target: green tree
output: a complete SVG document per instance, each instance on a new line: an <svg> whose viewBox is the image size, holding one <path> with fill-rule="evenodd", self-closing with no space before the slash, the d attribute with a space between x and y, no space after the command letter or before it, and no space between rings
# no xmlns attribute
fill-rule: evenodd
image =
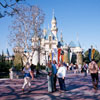
<svg viewBox="0 0 100 100"><path fill-rule="evenodd" d="M16 53L15 55L14 62L14 66L17 71L21 70L23 66L22 57L23 56L19 53Z"/></svg>

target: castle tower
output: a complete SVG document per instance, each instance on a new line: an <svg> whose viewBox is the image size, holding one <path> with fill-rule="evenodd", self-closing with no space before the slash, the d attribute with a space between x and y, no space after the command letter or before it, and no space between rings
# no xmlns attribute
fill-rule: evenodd
<svg viewBox="0 0 100 100"><path fill-rule="evenodd" d="M39 53L39 41L38 43L39 39L36 35L33 37L32 38L32 48L34 53L33 54L32 60L32 64L37 65L40 61L39 56L40 58Z"/></svg>
<svg viewBox="0 0 100 100"><path fill-rule="evenodd" d="M63 39L62 31L60 36L61 40L62 44L64 42Z"/></svg>
<svg viewBox="0 0 100 100"><path fill-rule="evenodd" d="M83 52L82 48L78 47L77 48L76 46L75 51L77 57L76 62L78 65L81 64L81 66L83 61L82 56L82 50Z"/></svg>
<svg viewBox="0 0 100 100"><path fill-rule="evenodd" d="M68 54L69 52L69 48L66 44L63 48L64 54L64 61L65 63L69 63L69 54Z"/></svg>
<svg viewBox="0 0 100 100"><path fill-rule="evenodd" d="M54 10L53 13L53 17L51 23L51 31L57 40L57 31L58 31L56 18L54 15Z"/></svg>

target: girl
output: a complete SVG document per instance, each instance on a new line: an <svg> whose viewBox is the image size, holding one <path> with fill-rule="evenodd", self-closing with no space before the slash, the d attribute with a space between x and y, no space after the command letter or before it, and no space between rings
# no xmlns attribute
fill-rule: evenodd
<svg viewBox="0 0 100 100"><path fill-rule="evenodd" d="M31 84L31 76L33 81L33 75L31 71L30 64L28 63L26 63L26 65L23 70L24 76L24 83L22 87L22 89L23 93L26 86L27 84L30 92Z"/></svg>

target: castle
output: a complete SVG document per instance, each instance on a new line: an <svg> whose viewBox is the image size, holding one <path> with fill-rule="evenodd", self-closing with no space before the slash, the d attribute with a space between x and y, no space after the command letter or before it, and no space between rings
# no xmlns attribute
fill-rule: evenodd
<svg viewBox="0 0 100 100"><path fill-rule="evenodd" d="M57 63L60 63L61 60L67 64L72 63L76 64L75 63L79 65L80 63L82 66L82 55L83 49L82 49L80 44L78 40L76 44L72 41L68 44L70 45L66 45L66 43L64 43L62 34L61 32L60 41L58 40L58 36L57 36L58 34L57 21L55 16L54 13L51 21L51 30L48 26L48 29L43 29L42 37L40 38L35 34L32 38L32 50L29 54L29 52L24 52L23 59L23 61L24 65L27 61L27 59L30 63L30 60L32 64L37 65L39 62L41 66L42 65L47 65L45 64L49 61L48 60L54 61L52 60L56 60ZM15 55L19 51L23 53L23 49L18 47L14 48L14 50ZM25 58L27 57L28 59Z"/></svg>
<svg viewBox="0 0 100 100"><path fill-rule="evenodd" d="M34 65L38 65L37 64L39 61L40 65L47 65L45 64L49 61L47 60L56 60L59 64L60 59L61 60L66 63L75 63L79 64L77 65L82 64L82 51L83 51L79 42L78 40L76 45L72 40L69 44L70 45L66 45L66 43L64 43L62 34L61 32L60 41L58 41L58 37L57 34L58 30L57 25L57 21L55 16L54 13L51 21L51 30L48 26L48 29L43 29L43 35L40 42L40 48L41 49L37 48L39 39L37 36L32 37L32 47L36 48L32 51L34 51L34 53L32 57L32 62ZM63 54L60 53L63 51Z"/></svg>

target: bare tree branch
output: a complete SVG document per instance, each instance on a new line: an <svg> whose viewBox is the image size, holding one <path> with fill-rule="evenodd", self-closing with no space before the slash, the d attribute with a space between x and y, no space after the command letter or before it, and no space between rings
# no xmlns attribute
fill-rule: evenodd
<svg viewBox="0 0 100 100"><path fill-rule="evenodd" d="M32 6L32 7L22 5L20 6L16 6L17 10L18 8L19 13L16 13L15 18L12 24L12 26L10 26L11 32L9 36L9 40L10 44L13 44L15 46L19 46L23 48L25 49L23 50L30 50L31 46L31 41L32 37L34 34L41 37L41 31L42 33L41 25L43 24L44 20L44 14L41 9L36 6Z"/></svg>
<svg viewBox="0 0 100 100"><path fill-rule="evenodd" d="M24 1L26 0L3 0L5 1L0 1L0 8L2 9L2 13L0 10L0 18L1 18L7 15L13 16L15 13L16 11L18 14L18 10L14 7L20 2Z"/></svg>

